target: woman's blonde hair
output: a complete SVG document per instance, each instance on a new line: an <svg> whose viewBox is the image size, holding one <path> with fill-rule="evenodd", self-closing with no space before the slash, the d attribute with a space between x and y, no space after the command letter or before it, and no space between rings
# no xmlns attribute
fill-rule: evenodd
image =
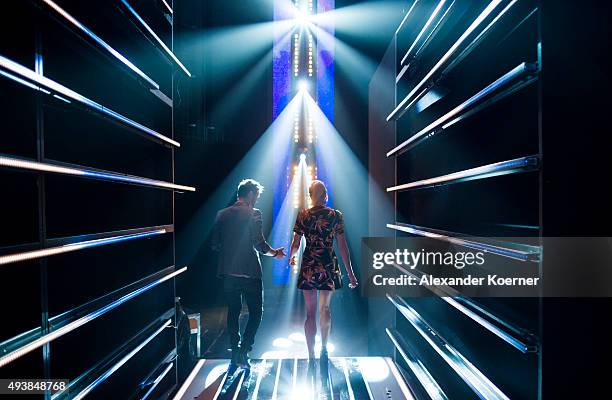
<svg viewBox="0 0 612 400"><path fill-rule="evenodd" d="M327 189L323 181L318 180L314 180L310 185L309 190L309 194L313 204L324 204L327 200Z"/></svg>

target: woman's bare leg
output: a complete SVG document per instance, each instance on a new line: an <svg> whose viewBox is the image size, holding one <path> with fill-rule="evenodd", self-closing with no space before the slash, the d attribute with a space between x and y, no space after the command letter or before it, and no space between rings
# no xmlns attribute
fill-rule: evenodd
<svg viewBox="0 0 612 400"><path fill-rule="evenodd" d="M330 304L333 293L333 290L319 290L320 295L319 302L319 310L320 326L322 347L322 351L326 350L327 343L331 328L331 317Z"/></svg>
<svg viewBox="0 0 612 400"><path fill-rule="evenodd" d="M306 318L304 328L309 357L311 359L315 359L314 350L316 331L317 330L316 323L317 294L317 290L302 290L303 292L306 305Z"/></svg>

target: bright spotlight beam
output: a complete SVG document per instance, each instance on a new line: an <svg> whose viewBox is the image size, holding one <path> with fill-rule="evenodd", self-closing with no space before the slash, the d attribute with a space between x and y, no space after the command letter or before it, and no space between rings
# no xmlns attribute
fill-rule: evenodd
<svg viewBox="0 0 612 400"><path fill-rule="evenodd" d="M331 201L331 206L338 209L343 213L346 226L346 234L351 252L355 254L360 254L358 246L362 237L368 236L369 229L368 222L368 202L370 198L383 213L393 215L392 197L376 184L370 177L367 170L341 135L323 113L312 97L307 92L304 96L308 114L311 116L318 139L316 143L316 163L319 177L327 184L332 194ZM357 301L348 305L348 312L360 315L360 306ZM359 257L353 259L353 268L359 272Z"/></svg>
<svg viewBox="0 0 612 400"><path fill-rule="evenodd" d="M274 171L284 168L282 157L275 157L280 154L289 154L291 150L291 142L288 138L287 132L291 132L295 112L302 103L302 96L296 95L251 148L215 191L195 214L184 228L182 233L178 233L181 239L177 241L186 260L191 261L208 237L212 227L216 213L220 209L227 206L231 200L235 199L236 184L246 177L251 177L259 181L266 187L270 189L275 188ZM271 191L264 191L258 204L266 213L270 213L272 209L272 200L270 196Z"/></svg>
<svg viewBox="0 0 612 400"><path fill-rule="evenodd" d="M300 80L298 84L298 89L303 92L308 91L308 86L309 86L307 81L305 80Z"/></svg>
<svg viewBox="0 0 612 400"><path fill-rule="evenodd" d="M294 22L295 26L305 27L306 26L311 22L312 18L312 16L308 14L305 10L300 9L296 9L294 15Z"/></svg>

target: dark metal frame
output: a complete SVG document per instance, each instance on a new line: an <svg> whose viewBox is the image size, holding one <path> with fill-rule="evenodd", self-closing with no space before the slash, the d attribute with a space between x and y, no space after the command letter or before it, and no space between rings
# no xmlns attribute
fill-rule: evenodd
<svg viewBox="0 0 612 400"><path fill-rule="evenodd" d="M48 163L45 154L45 130L43 118L43 96L56 93L62 98L67 93L75 93L77 105L80 101L86 109L96 111L101 115L167 147L171 154L171 185L175 178L174 164L175 160L174 151L179 144L172 139L174 135L173 128L170 137L160 138L156 132L151 133L149 129L93 101L82 102L77 94L64 86L51 81L47 82L42 74L44 61L42 57L44 42L41 19L49 17L57 19L57 12L48 7L41 6L40 0L30 1L38 6L34 14L36 19L34 51L35 59L35 70L23 76L8 63L8 72L1 79L10 78L37 90L34 95L36 100L36 158L33 162ZM120 289L115 289L94 300L54 317L49 317L47 265L47 257L41 257L34 261L39 265L41 292L41 326L3 342L2 347L5 353L9 347L18 349L26 346L36 339L52 333L58 328L79 318L84 314L103 312L111 305L117 307L134 297L168 280L172 280L174 298L176 302L176 288L175 275L185 270L169 267L134 282ZM86 241L112 238L116 236L141 234L154 230L163 230L173 236L171 248L173 263L176 259L174 224L175 190L171 190L172 223L167 225L129 229L111 232L102 232L76 236L56 238L49 238L46 227L47 218L46 213L45 184L47 171L33 170L37 177L38 227L38 241L6 247L0 250L3 255L75 244ZM121 355L129 355L133 350L142 348L159 333L168 328L174 330L174 349L170 352L174 355L168 364L170 369L163 370L165 375L174 368L174 376L169 388L163 390L172 390L177 384L176 349L177 342L175 329L176 307L172 307L161 317L165 322L160 324L161 319L155 321L145 328L123 347L117 350L101 363L115 359ZM42 349L43 379L51 379L50 362L50 347L48 341L41 345ZM121 61L125 73L135 73L121 58L116 57L110 49L105 47L106 53L101 49L97 49L106 56ZM98 377L114 372L112 364L104 371L98 368L94 371L100 364L87 371ZM88 37L83 39L95 47L91 40L101 43L84 29L80 31ZM50 83L49 90L40 89L46 83ZM78 35L78 30L73 27L72 32ZM45 398L50 399L52 394L46 393ZM68 164L54 162L54 164L68 166ZM5 268L17 268L15 264ZM75 385L83 380L74 380ZM165 103L172 107L172 101ZM170 117L174 119L174 109ZM175 34L172 30L172 42ZM133 344L139 342L138 347Z"/></svg>

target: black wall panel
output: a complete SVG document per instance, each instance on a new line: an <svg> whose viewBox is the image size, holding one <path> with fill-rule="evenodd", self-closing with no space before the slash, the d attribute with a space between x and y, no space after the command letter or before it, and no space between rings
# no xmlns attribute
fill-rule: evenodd
<svg viewBox="0 0 612 400"><path fill-rule="evenodd" d="M0 238L0 303L4 320L0 329L0 378L70 379L70 392L59 398L71 398L80 394L100 399L137 397L171 363L176 368L175 278L183 266L175 265L174 236L174 155L180 144L173 141L173 75L189 75L173 57L173 19L170 11L159 1L139 0L92 2L69 0L30 0L7 4L7 15L17 23L0 26L0 83L2 130L0 134L0 178L3 188L0 207L4 228ZM156 394L171 393L177 381L174 369L161 381ZM95 380L109 371L114 373L99 382ZM132 355L125 363L118 364L125 355Z"/></svg>
<svg viewBox="0 0 612 400"><path fill-rule="evenodd" d="M468 174L470 169L525 157L541 160L541 96L539 84L541 68L540 3L532 0L472 1L421 0L408 2L409 13L395 34L395 90L388 93L388 98L395 98L394 108L381 118L395 127L395 143L382 151L395 165L394 181L385 187L394 195L395 217L386 223L418 230L422 236L434 231L449 236L513 237L511 246L521 243L537 245L542 230L541 163L530 169L514 169L506 174L471 176L471 180L449 180L433 185L418 185L419 181L459 172ZM392 299L388 306L397 309L391 335L401 339L396 347L419 361L432 377L430 381L415 373L415 364L406 362L400 351L396 352L396 361L403 366L414 393L425 393L435 382L449 399L497 398L538 399L541 395L541 335L542 311L540 299L486 298L469 299L448 294L447 300L440 297ZM526 262L507 259L503 268L541 268L540 262ZM467 362L482 373L481 377L467 377L459 366ZM387 233L398 237L413 235L396 229ZM441 355L449 348L453 348L449 359ZM383 127L369 135L386 134ZM494 385L494 392L487 392L486 385ZM428 326L421 333L418 326ZM405 188L404 183L418 186Z"/></svg>

